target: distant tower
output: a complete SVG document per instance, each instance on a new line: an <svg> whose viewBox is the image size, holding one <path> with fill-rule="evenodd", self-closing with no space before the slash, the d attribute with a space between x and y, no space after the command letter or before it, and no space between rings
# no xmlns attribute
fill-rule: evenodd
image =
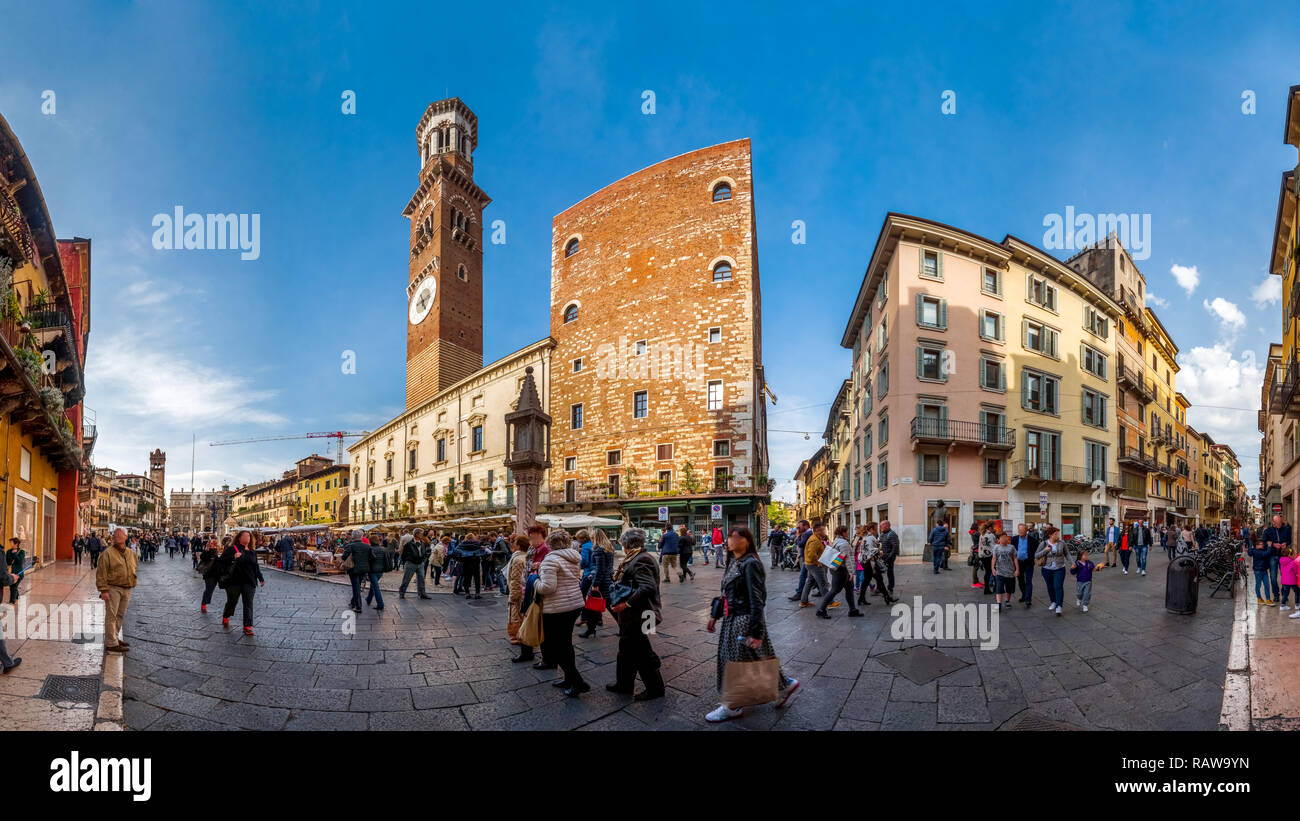
<svg viewBox="0 0 1300 821"><path fill-rule="evenodd" d="M431 103L415 129L421 163L418 187L402 214L411 221L408 297L407 404L408 410L481 369L483 362L482 273L483 210L491 200L474 182L472 154L477 145L477 117L458 97Z"/></svg>
<svg viewBox="0 0 1300 821"><path fill-rule="evenodd" d="M150 454L150 477L157 485L161 494L165 494L165 472L166 454L158 448Z"/></svg>

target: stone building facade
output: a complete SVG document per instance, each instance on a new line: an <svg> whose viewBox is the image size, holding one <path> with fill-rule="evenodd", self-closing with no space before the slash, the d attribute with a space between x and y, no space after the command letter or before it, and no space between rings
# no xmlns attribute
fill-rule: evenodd
<svg viewBox="0 0 1300 821"><path fill-rule="evenodd" d="M749 140L738 140L682 154L636 172L596 192L553 218L550 334L555 341L550 413L554 419L547 501L598 512L621 511L632 523L660 527L659 508L668 507L670 522L698 528L739 524L762 529L769 484L753 181Z"/></svg>

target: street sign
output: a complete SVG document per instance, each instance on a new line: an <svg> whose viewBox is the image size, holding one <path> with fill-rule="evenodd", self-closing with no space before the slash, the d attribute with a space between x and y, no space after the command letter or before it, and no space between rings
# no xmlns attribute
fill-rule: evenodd
<svg viewBox="0 0 1300 821"><path fill-rule="evenodd" d="M714 520L720 520L723 518L722 513L722 504L713 504L711 507L711 518Z"/></svg>
<svg viewBox="0 0 1300 821"><path fill-rule="evenodd" d="M1039 498L1039 509L1040 517L1045 519L1047 515L1048 505L1048 495L1046 492L1040 491Z"/></svg>
<svg viewBox="0 0 1300 821"><path fill-rule="evenodd" d="M660 506L658 509L658 520L664 522L669 521L669 510L667 506Z"/></svg>

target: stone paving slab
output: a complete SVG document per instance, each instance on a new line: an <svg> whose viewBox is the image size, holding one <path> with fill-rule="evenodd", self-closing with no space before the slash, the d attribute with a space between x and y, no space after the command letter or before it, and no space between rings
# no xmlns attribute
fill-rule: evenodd
<svg viewBox="0 0 1300 821"><path fill-rule="evenodd" d="M697 566L697 580L663 586L665 622L654 641L668 686L666 698L644 704L603 690L612 679L618 641L608 616L595 638L575 638L579 667L594 689L579 699L567 699L552 685L557 673L512 663L504 631L505 608L488 594L476 602L442 594L430 600L388 598L386 611L348 612L346 589L275 571L255 596L256 636L220 627L221 590L207 615L197 612L202 585L187 562L162 560L143 569L125 629L133 645L124 662L125 724L132 729L402 729L765 730L992 729L1046 722L1088 729L1213 729L1218 723L1230 647L1233 601L1202 596L1198 614L1178 617L1163 610L1163 575L1154 557L1151 577L1099 573L1089 614L1068 603L1061 617L1039 606L999 611L999 646L982 650L977 639L892 638L892 610L876 597L861 619L848 619L844 607L831 610L829 622L785 599L795 586L795 573L769 569L769 628L784 669L804 684L787 708L750 707L742 718L718 726L705 723L702 716L717 705L716 635L705 632L708 602L717 592L722 570ZM987 604L959 569L937 575L917 562L897 565L898 593L906 603Z"/></svg>

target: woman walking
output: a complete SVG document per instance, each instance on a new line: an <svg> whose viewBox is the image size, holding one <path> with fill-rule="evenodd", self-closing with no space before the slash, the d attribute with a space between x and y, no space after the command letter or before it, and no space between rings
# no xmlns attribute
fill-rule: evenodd
<svg viewBox="0 0 1300 821"><path fill-rule="evenodd" d="M211 539L200 553L196 551L198 558L197 568L204 580L205 586L204 592L201 602L201 612L207 613L207 606L211 603L213 592L218 585L220 569L218 562L219 555L217 540Z"/></svg>
<svg viewBox="0 0 1300 821"><path fill-rule="evenodd" d="M511 645L519 645L518 633L522 622L522 604L527 564L528 538L522 534L515 534L512 539L513 552L507 567L506 573L508 593L508 619L507 630Z"/></svg>
<svg viewBox="0 0 1300 821"><path fill-rule="evenodd" d="M228 628L230 616L234 613L236 604L242 597L243 631L245 635L253 635L253 600L256 587L259 582L264 588L265 582L260 570L256 553L252 546L252 533L246 530L238 533L234 541L227 549L221 558L222 563L229 567L229 574L226 584L227 601L223 611L222 626Z"/></svg>
<svg viewBox="0 0 1300 821"><path fill-rule="evenodd" d="M993 573L993 553L996 542L996 537L992 524L988 521L980 523L978 541L979 562L983 572L983 594L988 595L994 594Z"/></svg>
<svg viewBox="0 0 1300 821"><path fill-rule="evenodd" d="M589 597L595 595L606 598L612 585L614 549L608 537L603 531L598 529L595 534L590 560L592 569L589 579L589 587L585 594ZM585 638L594 636L597 628L603 624L603 617L601 611L583 609L583 620L588 628L579 636Z"/></svg>
<svg viewBox="0 0 1300 821"><path fill-rule="evenodd" d="M1194 531L1190 522L1186 522L1178 538L1178 544L1179 552L1183 554L1190 554L1196 546L1195 535Z"/></svg>
<svg viewBox="0 0 1300 821"><path fill-rule="evenodd" d="M533 606L541 606L543 635L542 652L544 661L559 667L564 673L564 677L553 685L562 688L565 696L576 697L591 690L577 669L573 641L573 628L584 604L581 589L581 557L579 549L574 547L570 536L564 530L557 530L547 537L548 552L540 565Z"/></svg>
<svg viewBox="0 0 1300 821"><path fill-rule="evenodd" d="M864 526L865 533L859 558L864 571L864 577L859 596L858 605L869 605L866 594L871 582L874 581L878 595L882 596L887 605L892 605L897 599L890 593L885 577L885 567L883 553L878 536L878 526L874 521Z"/></svg>
<svg viewBox="0 0 1300 821"><path fill-rule="evenodd" d="M1036 551L1035 558L1044 560L1042 567L1042 575L1047 586L1049 594L1049 609L1053 609L1059 617L1062 613L1064 581L1068 556L1058 528L1050 526L1045 531L1047 541Z"/></svg>
<svg viewBox="0 0 1300 821"><path fill-rule="evenodd" d="M723 602L718 652L717 687L721 693L727 663L755 661L774 657L775 653L768 634L764 613L766 601L765 572L750 531L742 527L733 527L727 541L728 558L722 584ZM705 717L711 724L743 716L743 705L729 705L724 703ZM782 670L779 674L779 699L775 707L783 707L800 686L799 680L787 677ZM716 632L719 615L716 607L707 625L708 632Z"/></svg>
<svg viewBox="0 0 1300 821"><path fill-rule="evenodd" d="M632 697L637 701L647 701L665 696L665 686L660 669L661 663L650 642L651 630L645 629L652 621L656 627L661 621L659 566L653 554L645 551L646 532L638 527L625 531L622 537L625 557L617 572L618 582L632 589L629 597L610 608L620 626L615 683L605 686L608 691L625 695L633 694L637 675L641 677L644 689ZM609 554L612 562L613 550L610 545Z"/></svg>
<svg viewBox="0 0 1300 821"><path fill-rule="evenodd" d="M692 533L683 524L679 531L679 567L680 571L679 582L684 584L685 578L689 575L693 582L695 574L689 567L692 561L695 544L695 539Z"/></svg>

